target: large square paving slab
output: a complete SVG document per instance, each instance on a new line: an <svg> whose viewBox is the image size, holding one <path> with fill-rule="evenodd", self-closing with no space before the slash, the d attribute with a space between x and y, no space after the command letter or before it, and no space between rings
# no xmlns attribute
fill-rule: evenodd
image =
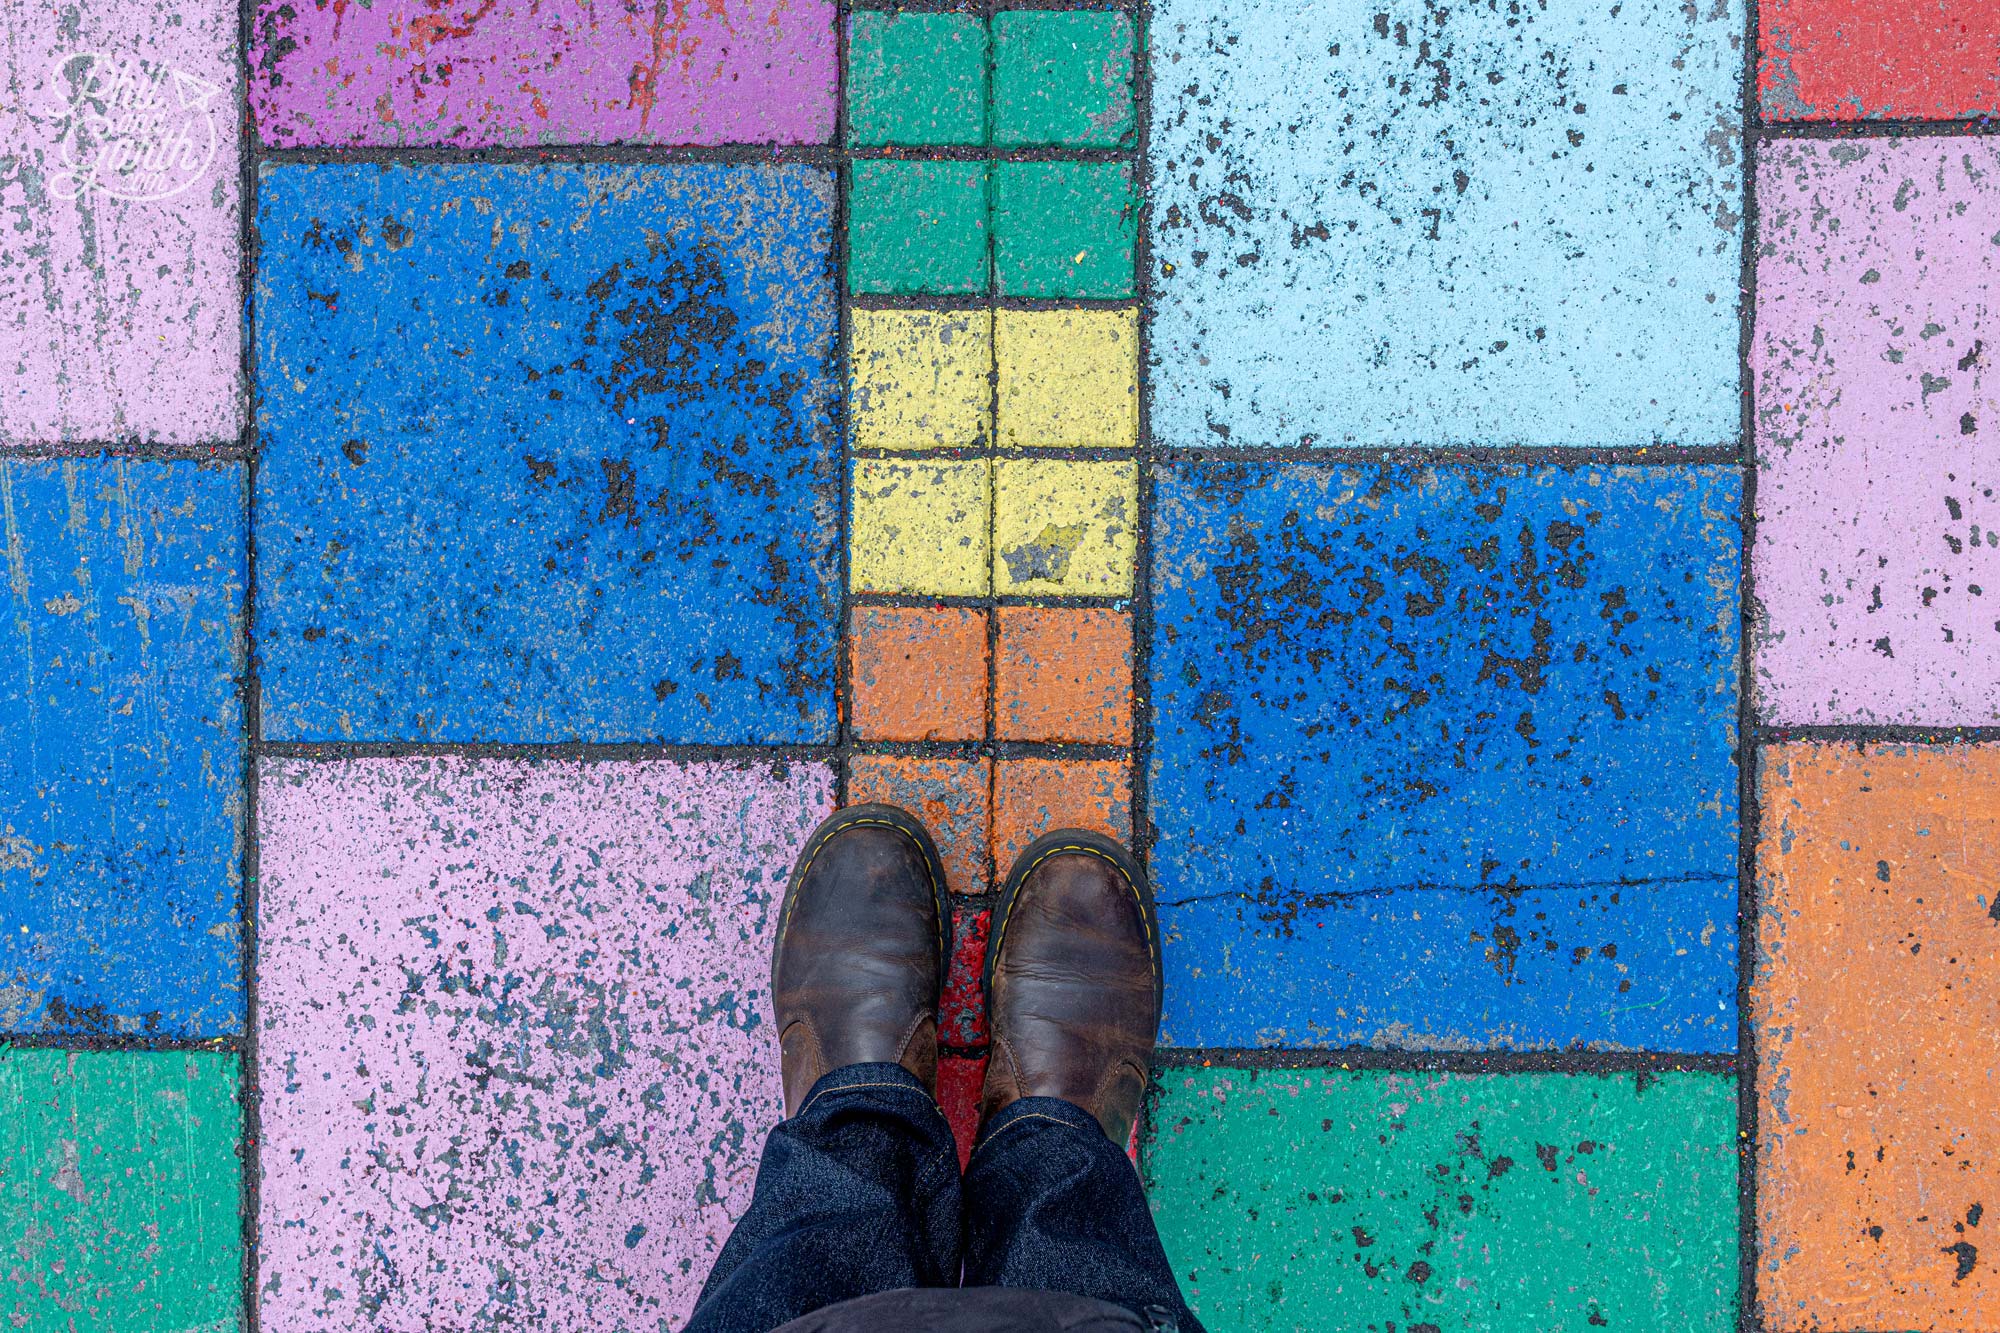
<svg viewBox="0 0 2000 1333"><path fill-rule="evenodd" d="M574 1328L648 1333L683 1322L731 1224L747 1204L762 1140L783 1112L767 985L772 926L791 864L811 827L831 808L831 773L822 765L385 760L267 762L261 778L259 1078L262 1098L261 1303L265 1327L284 1330Z"/></svg>
<svg viewBox="0 0 2000 1333"><path fill-rule="evenodd" d="M727 744L830 741L833 730L837 514L831 175L823 169L708 166L383 168L371 165L269 168L260 193L263 257L258 284L260 419L258 622L264 733L268 740L664 741Z"/></svg>

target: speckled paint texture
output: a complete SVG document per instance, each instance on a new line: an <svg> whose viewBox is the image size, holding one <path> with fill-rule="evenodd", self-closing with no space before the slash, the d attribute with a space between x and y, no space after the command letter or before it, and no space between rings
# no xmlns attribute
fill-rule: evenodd
<svg viewBox="0 0 2000 1333"><path fill-rule="evenodd" d="M1166 445L1722 445L1737 435L1742 176L1740 116L1743 16L1738 0L1674 4L1300 4L1287 0L1160 0L1152 26L1152 431Z"/></svg>
<svg viewBox="0 0 2000 1333"><path fill-rule="evenodd" d="M1796 742L1767 748L1760 769L1763 839L1758 853L1760 946L1754 996L1759 1048L1759 1277L1770 1329L1909 1329L1983 1332L2000 1328L2000 1130L1992 1106L2000 1068L2000 881L1994 874L1994 850L2000 846L2000 746L1865 746Z"/></svg>
<svg viewBox="0 0 2000 1333"><path fill-rule="evenodd" d="M5 620L0 623L0 1032L54 1032L201 1037L241 1032L244 1008L238 923L245 746L238 680L245 669L242 614L245 577L244 476L241 465L113 460L0 461L0 528L4 528Z"/></svg>
<svg viewBox="0 0 2000 1333"><path fill-rule="evenodd" d="M831 138L835 104L835 7L830 0L612 0L608 3L523 0L263 0L254 18L250 94L262 139L273 146L354 145L518 145L820 143Z"/></svg>
<svg viewBox="0 0 2000 1333"><path fill-rule="evenodd" d="M1211 1329L1323 1332L1627 1329L1648 1333L1724 1333L1737 1327L1736 1088L1728 1076L1688 1073L1476 1076L1367 1071L1162 1070L1142 1162L1162 1238L1189 1303Z"/></svg>
<svg viewBox="0 0 2000 1333"><path fill-rule="evenodd" d="M0 103L0 400L0 446L114 440L189 445L234 441L241 430L240 176L236 7L217 0L136 0L114 5L9 4L0 13L6 80Z"/></svg>
<svg viewBox="0 0 2000 1333"><path fill-rule="evenodd" d="M810 829L831 807L831 773L821 764L597 763L414 759L268 763L262 774L259 1057L262 1100L261 1303L265 1327L295 1333L429 1327L467 1331L527 1326L655 1333L682 1322L731 1223L747 1204L764 1135L782 1114L768 987L770 932L791 864Z"/></svg>
<svg viewBox="0 0 2000 1333"><path fill-rule="evenodd" d="M1760 485L1755 574L1762 615L1756 658L1759 712L1782 723L1990 724L2000 719L2000 509L1992 441L2000 438L2000 378L1989 368L1999 354L2000 148L1988 140L1926 140L1774 143L1760 159L1759 306L1753 350Z"/></svg>
<svg viewBox="0 0 2000 1333"><path fill-rule="evenodd" d="M1167 946L1166 1044L1233 1046L1389 1045L1427 1048L1595 1045L1726 1052L1735 1042L1736 717L1740 477L1734 469L1361 470L1212 463L1159 468L1154 509L1152 855Z"/></svg>
<svg viewBox="0 0 2000 1333"><path fill-rule="evenodd" d="M1945 119L2000 112L2000 7L1987 0L1763 0L1758 11L1761 42L1759 77L1763 115L1772 120Z"/></svg>
<svg viewBox="0 0 2000 1333"><path fill-rule="evenodd" d="M260 192L264 263L258 281L260 416L258 627L265 736L285 740L659 740L707 743L819 742L832 740L838 533L830 174L820 169L703 166L381 168L370 165L268 168Z"/></svg>
<svg viewBox="0 0 2000 1333"><path fill-rule="evenodd" d="M239 1059L224 1051L72 1051L0 1047L0 1221L0 1318L9 1329L37 1333L230 1333L243 1327Z"/></svg>

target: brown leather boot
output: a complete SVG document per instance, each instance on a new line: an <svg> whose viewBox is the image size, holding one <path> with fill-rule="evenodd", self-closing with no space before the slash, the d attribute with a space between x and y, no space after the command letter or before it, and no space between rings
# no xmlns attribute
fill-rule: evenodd
<svg viewBox="0 0 2000 1333"><path fill-rule="evenodd" d="M1036 840L1016 861L994 913L983 975L992 1039L982 1098L982 1121L1023 1096L1048 1096L1070 1101L1095 1116L1107 1135L1122 1148L1126 1145L1147 1086L1163 993L1159 931L1150 889L1129 852L1110 837L1078 830L1058 830Z"/></svg>
<svg viewBox="0 0 2000 1333"><path fill-rule="evenodd" d="M951 930L943 867L929 834L915 817L891 805L871 804L843 808L821 824L807 842L787 888L774 947L772 993L779 1034L786 1115L795 1115L815 1082L833 1069L862 1062L896 1062L936 1092L938 1011Z"/></svg>

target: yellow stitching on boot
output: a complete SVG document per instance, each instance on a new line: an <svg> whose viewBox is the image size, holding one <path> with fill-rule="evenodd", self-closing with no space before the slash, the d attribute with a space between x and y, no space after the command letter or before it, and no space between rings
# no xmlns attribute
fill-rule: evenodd
<svg viewBox="0 0 2000 1333"><path fill-rule="evenodd" d="M940 894L940 887L922 843L910 831L894 821L863 817L859 817L844 822L825 832L818 840L811 854L797 873L795 882L801 885L821 851L837 834L853 827L872 826L889 828L905 837L919 852L933 895L934 904L943 902L943 910L949 910L949 896ZM789 920L796 903L796 894L788 894L776 939L776 948L781 948L789 925ZM941 960L945 952L943 919L941 915L936 924L937 942ZM943 966L948 970L949 960L943 960Z"/></svg>
<svg viewBox="0 0 2000 1333"><path fill-rule="evenodd" d="M1080 853L1096 857L1112 865L1131 892L1138 907L1145 932L1149 958L1157 964L1161 961L1155 953L1150 921L1147 916L1143 898L1132 880L1118 860L1095 848L1079 845L1066 845L1048 849L1022 872L1018 882L1023 885L1039 866L1052 857L1064 853ZM1011 908L1003 919L991 953L997 967L1004 945L1004 938L1012 916ZM1014 901L1018 904L1018 892Z"/></svg>

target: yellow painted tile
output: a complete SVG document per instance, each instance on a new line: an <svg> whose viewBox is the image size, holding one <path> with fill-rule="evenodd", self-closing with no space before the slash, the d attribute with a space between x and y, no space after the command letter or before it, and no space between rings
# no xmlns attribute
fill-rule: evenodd
<svg viewBox="0 0 2000 1333"><path fill-rule="evenodd" d="M850 370L852 440L854 446L892 449L983 446L989 438L992 346L991 317L988 311L858 310L851 311Z"/></svg>
<svg viewBox="0 0 2000 1333"><path fill-rule="evenodd" d="M1137 521L1137 466L1128 461L1078 461L1058 459L1016 459L999 461L994 530L993 586L997 593L1098 596L1127 596L1132 593Z"/></svg>
<svg viewBox="0 0 2000 1333"><path fill-rule="evenodd" d="M998 435L1002 445L1132 448L1136 443L1138 419L1138 313L1135 307L1122 309L999 311L995 331L998 368Z"/></svg>
<svg viewBox="0 0 2000 1333"><path fill-rule="evenodd" d="M849 581L855 591L869 592L975 596L988 593L990 460L906 460L890 458L854 461Z"/></svg>

